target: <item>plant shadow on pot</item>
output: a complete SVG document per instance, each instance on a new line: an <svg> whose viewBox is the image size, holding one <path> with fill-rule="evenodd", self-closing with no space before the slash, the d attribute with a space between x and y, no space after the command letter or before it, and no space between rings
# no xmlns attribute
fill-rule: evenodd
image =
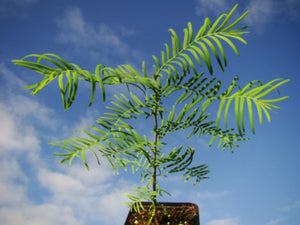
<svg viewBox="0 0 300 225"><path fill-rule="evenodd" d="M198 207L195 203L175 202L158 202L159 205L157 209L157 217L160 225L200 225L199 212ZM142 202L144 210L140 210L140 213L133 211L135 210L129 212L126 221L124 225L148 225L148 222L152 215L148 211L149 207L151 206L151 202ZM151 225L155 224L152 221L150 224Z"/></svg>

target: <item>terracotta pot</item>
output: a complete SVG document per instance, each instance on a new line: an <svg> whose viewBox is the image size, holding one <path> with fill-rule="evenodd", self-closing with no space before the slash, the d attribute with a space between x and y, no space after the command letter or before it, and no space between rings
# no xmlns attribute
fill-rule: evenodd
<svg viewBox="0 0 300 225"><path fill-rule="evenodd" d="M158 220L160 225L200 225L199 214L198 206L193 203L177 202L158 202L157 214ZM124 225L147 225L149 220L151 216L149 215L148 210L151 205L151 202L143 202L143 206L145 210L138 213L134 211L130 211L127 217L126 221ZM154 224L153 221L149 224Z"/></svg>

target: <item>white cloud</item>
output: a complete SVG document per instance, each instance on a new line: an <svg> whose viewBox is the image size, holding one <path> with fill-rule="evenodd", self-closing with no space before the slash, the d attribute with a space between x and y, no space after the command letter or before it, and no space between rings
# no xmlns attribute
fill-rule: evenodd
<svg viewBox="0 0 300 225"><path fill-rule="evenodd" d="M0 203L0 225L15 225L20 224L29 225L76 225L87 224L80 221L88 221L92 213L94 217L106 218L104 214L99 214L99 202L104 199L119 193L127 191L128 186L124 185L118 189L113 189L111 181L111 172L108 166L103 164L102 170L92 167L90 172L87 172L84 167L77 164L72 165L72 167L59 167L54 169L44 161L40 152L41 148L41 137L54 129L57 129L57 125L55 113L50 109L31 99L20 94L17 88L13 88L16 80L20 89L24 82L18 78L2 64L0 72L2 80L0 87L7 91L1 93L0 98L0 151L1 155L0 164L0 190L1 194ZM29 194L31 185L35 185L37 200L32 199ZM85 126L87 122L85 117L76 125ZM40 193L49 193L46 198ZM121 200L115 204L122 204ZM40 129L44 130L40 135ZM104 201L107 206L110 203ZM44 129L48 127L52 129Z"/></svg>
<svg viewBox="0 0 300 225"><path fill-rule="evenodd" d="M64 201L73 195L77 195L84 191L84 185L77 179L75 179L67 174L65 174L58 172L54 172L42 169L39 173L38 178L39 176L39 180L44 187L48 189L53 193L57 194L60 197L65 195L68 197L66 198L60 198L60 201Z"/></svg>
<svg viewBox="0 0 300 225"><path fill-rule="evenodd" d="M137 187L137 184L132 183L122 179L117 182L117 183L108 193L100 198L98 204L98 208L99 212L103 215L108 215L105 217L98 217L98 221L100 219L106 224L123 224L129 211L128 207L123 203L128 201L128 199L125 195L125 193L129 193L131 192L133 187Z"/></svg>
<svg viewBox="0 0 300 225"><path fill-rule="evenodd" d="M279 20L280 22L284 21L286 23L294 22L299 24L299 17L300 1L296 0L272 1L274 0L251 0L245 8L250 11L245 20L249 25L260 31L273 21Z"/></svg>
<svg viewBox="0 0 300 225"><path fill-rule="evenodd" d="M103 162L101 166L95 165L95 163L90 163L90 169L88 172L82 164L77 164L75 163L70 166L61 166L62 169L59 171L54 171L45 169L41 169L38 174L38 178L41 184L53 194L53 200L61 202L72 201L72 195L80 196L81 195L88 197L95 195L100 195L104 194L111 186L110 182L113 176L112 170Z"/></svg>
<svg viewBox="0 0 300 225"><path fill-rule="evenodd" d="M36 130L35 126L39 125L39 127L50 130L56 129L57 123L54 118L52 110L29 98L18 94L13 95L11 93L6 96L0 96L3 100L0 104L0 151L2 155L19 157L24 154L26 159L27 159L32 163L37 163L40 152L40 139L43 134Z"/></svg>
<svg viewBox="0 0 300 225"><path fill-rule="evenodd" d="M112 50L123 54L128 51L128 46L120 39L123 37L134 35L134 31L128 29L121 25L116 26L113 28L105 24L100 24L96 26L89 22L85 21L81 10L79 7L70 7L64 12L64 17L56 19L59 30L58 40L63 43L67 43L77 47L91 48L93 49L95 48L101 50Z"/></svg>
<svg viewBox="0 0 300 225"><path fill-rule="evenodd" d="M234 218L232 218L222 219L210 221L207 225L239 225L240 219L236 217Z"/></svg>
<svg viewBox="0 0 300 225"><path fill-rule="evenodd" d="M10 181L8 182L2 182L1 180L0 185L0 193L1 191L0 205L16 205L26 200L25 195L26 197L26 190L23 185L17 185L14 183Z"/></svg>
<svg viewBox="0 0 300 225"><path fill-rule="evenodd" d="M68 127L64 127L65 133L67 134L66 136L70 137L74 136L79 137L77 136L83 137L81 136L86 137L87 135L77 129L89 130L88 129L91 125L95 125L97 123L95 122L100 116L100 115L99 111L95 110L88 110L85 115L82 116L77 123L73 124L73 125L70 129L69 125Z"/></svg>
<svg viewBox="0 0 300 225"><path fill-rule="evenodd" d="M197 4L195 10L196 8L196 15L201 16L206 16L209 14L207 13L212 13L217 14L224 13L229 10L233 5L232 3L231 5L231 1L217 0L196 0Z"/></svg>
<svg viewBox="0 0 300 225"><path fill-rule="evenodd" d="M4 154L15 154L19 155L25 152L29 156L34 158L40 148L39 135L33 125L38 123L40 127L51 129L55 129L57 125L56 119L53 115L53 111L47 107L28 97L23 96L21 91L25 87L25 82L20 79L3 64L0 64L0 74L2 78L1 88L5 90L5 92L0 93L0 136L0 151Z"/></svg>
<svg viewBox="0 0 300 225"><path fill-rule="evenodd" d="M95 159L91 159L92 155L87 155L91 171L87 171L82 163L75 160L71 166L65 164L57 166L56 161L50 164L44 159L45 155L41 153L42 143L42 137L57 135L52 133L58 129L58 115L52 110L33 99L21 95L18 89L11 87L15 84L10 79L17 81L23 87L24 82L16 77L13 72L2 66L2 75L6 75L0 85L9 91L0 94L0 151L1 155L0 162L0 225L15 225L20 224L29 225L78 225L89 224L116 225L123 224L129 210L123 202L128 200L125 194L131 192L132 188L138 186L136 183L126 180L120 176L116 177L107 162L101 159L101 167L97 165ZM62 129L62 133L72 134L74 128L86 128L95 118L96 110L78 117L78 122ZM34 185L34 194L31 189Z"/></svg>
<svg viewBox="0 0 300 225"><path fill-rule="evenodd" d="M249 0L244 4L240 4L236 10L235 15L238 16L245 12L247 10L249 10L249 14L245 17L244 21L250 26L257 31L261 32L265 28L278 17L282 21L287 19L297 22L299 18L299 14L300 2L297 0L273 1L274 0ZM215 0L196 0L196 8L195 6L196 15L201 16L206 16L210 14L217 16L221 15L223 13L227 13L235 5L235 1Z"/></svg>
<svg viewBox="0 0 300 225"><path fill-rule="evenodd" d="M0 201L0 205L13 206L19 205L21 203L25 200L26 200L26 188L24 184L27 180L26 175L22 172L20 167L16 160L7 159L5 160L0 160L0 190L1 196ZM20 182L15 182L18 181Z"/></svg>
<svg viewBox="0 0 300 225"><path fill-rule="evenodd" d="M0 166L0 190L1 194L0 203L0 224L5 225L16 225L20 224L29 225L61 225L63 224L78 225L82 224L76 220L71 207L59 206L47 203L41 204L35 204L28 196L28 188L30 184L35 178L35 174L29 173L29 171L39 168L42 165L36 162L42 161L39 154L40 146L39 147L40 140L33 126L30 126L26 123L21 121L16 114L9 110L12 106L7 104L5 109L1 102L0 113L1 124L0 131L0 149L1 153ZM25 161L29 162L25 172L21 165ZM24 119L27 118L20 116Z"/></svg>
<svg viewBox="0 0 300 225"><path fill-rule="evenodd" d="M126 200L125 193L129 192L134 185L133 183L122 180L116 182L113 179L112 171L106 163L102 160L101 168L95 164L95 160L90 163L91 170L87 172L83 165L74 163L72 166L63 165L54 170L46 167L41 167L41 164L33 165L37 161L42 161L39 154L36 154L39 149L39 144L40 140L33 126L31 128L32 132L28 133L36 142L27 142L19 136L21 135L19 130L20 126L16 113L7 113L4 108L8 110L12 107L0 107L1 117L1 131L6 135L1 144L5 147L7 154L3 155L0 161L0 189L1 193L0 208L0 224L7 225L23 224L28 225L51 225L70 224L68 225L92 224L96 221L100 221L101 224L109 225L122 224L126 216L128 209L122 202ZM37 179L43 191L49 193L46 199L40 203L34 203L27 194L28 188L32 180ZM34 153L37 158L29 166L26 171L23 172L20 165L25 158L18 156ZM85 125L85 120L81 120L78 125ZM28 173L34 168L37 173ZM28 151L29 146L36 151ZM25 117L21 114L17 114L23 118ZM28 114L25 109L24 114Z"/></svg>
<svg viewBox="0 0 300 225"><path fill-rule="evenodd" d="M281 209L283 210L281 211L285 211L285 212L298 208L300 208L300 202L298 199L298 201L291 203L293 204L287 205Z"/></svg>
<svg viewBox="0 0 300 225"><path fill-rule="evenodd" d="M251 0L246 8L250 12L245 19L245 20L249 26L255 26L255 28L260 29L264 26L269 23L278 12L278 6L279 6L276 2L269 0Z"/></svg>
<svg viewBox="0 0 300 225"><path fill-rule="evenodd" d="M82 225L79 219L74 215L72 206L58 205L54 203L47 202L39 204L34 203L27 195L29 182L35 179L33 174L29 174L27 170L23 172L20 166L21 160L10 157L3 157L3 154L0 163L0 190L1 194L0 203L0 224L3 225L58 225Z"/></svg>
<svg viewBox="0 0 300 225"><path fill-rule="evenodd" d="M89 21L85 19L83 11L78 7L74 6L66 9L62 16L58 17L55 19L58 29L56 37L55 37L58 42L64 45L66 55L78 55L84 63L92 65L102 63L106 65L111 64L116 64L116 61L120 61L124 64L128 64L135 65L138 61L138 66L140 67L141 56L144 54L133 48L129 44L129 38L134 38L136 34L135 31L121 24L94 23L93 21Z"/></svg>
<svg viewBox="0 0 300 225"><path fill-rule="evenodd" d="M2 88L6 90L6 92L9 91L9 92L18 90L22 89L21 90L27 85L21 79L14 75L14 73L8 69L4 63L0 63L0 73L3 80L4 78L4 82L1 84Z"/></svg>
<svg viewBox="0 0 300 225"><path fill-rule="evenodd" d="M31 151L35 151L39 149L39 141L35 132L32 126L23 126L24 124L22 120L23 118L19 118L11 112L10 108L13 106L1 103L0 104L0 125L1 123L0 130L0 151L3 153L12 154L12 152L8 153L7 150L11 150L15 153L26 151L26 149L30 149Z"/></svg>
<svg viewBox="0 0 300 225"><path fill-rule="evenodd" d="M280 209L282 213L287 213L293 210L300 208L300 201L298 200L294 202L293 202L290 204L285 206ZM283 216L272 220L265 224L268 225L272 225L283 224L283 222L285 219L285 217Z"/></svg>
<svg viewBox="0 0 300 225"><path fill-rule="evenodd" d="M57 118L54 117L53 110L31 99L31 98L20 95L15 95L10 97L9 101L11 112L17 117L21 118L28 117L34 117L34 120L38 121L42 127L53 129L55 129L56 128L58 124L56 120ZM30 122L32 122L31 119Z"/></svg>
<svg viewBox="0 0 300 225"><path fill-rule="evenodd" d="M249 10L250 12L245 19L249 25L258 25L256 24L261 23L264 25L269 22L273 15L277 13L278 11L279 4L271 0L249 0L244 10L241 5L237 8L235 14ZM225 13L229 12L236 3L232 1L218 0L197 0L196 9L196 15L203 15L207 16L210 12L215 15L220 15L221 13Z"/></svg>
<svg viewBox="0 0 300 225"><path fill-rule="evenodd" d="M50 202L59 206L68 206L83 220L88 217L90 221L99 221L103 224L121 224L124 222L128 209L122 202L127 201L125 194L131 191L131 190L136 184L124 180L120 178L118 181L113 181L112 171L107 166L103 165L103 167L92 167L88 173L83 166L73 165L62 172L63 171L53 171L42 169L39 173L38 179L44 187L46 189L50 191L51 195Z"/></svg>
<svg viewBox="0 0 300 225"><path fill-rule="evenodd" d="M19 224L26 225L81 225L85 224L81 222L75 217L70 207L60 207L54 204L46 204L48 203L40 205L22 204L17 207L7 208L0 208L0 223L3 225L21 225Z"/></svg>

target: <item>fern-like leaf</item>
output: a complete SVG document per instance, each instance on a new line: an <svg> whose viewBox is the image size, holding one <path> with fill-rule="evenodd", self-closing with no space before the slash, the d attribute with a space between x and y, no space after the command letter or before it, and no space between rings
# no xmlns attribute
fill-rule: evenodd
<svg viewBox="0 0 300 225"><path fill-rule="evenodd" d="M234 101L234 104L236 123L239 133L242 134L245 129L244 121L245 119L244 115L245 101L246 101L248 106L249 118L251 126L252 132L255 133L254 125L253 108L253 103L256 107L260 123L263 124L263 112L269 121L271 120L270 116L269 111L273 111L280 108L272 103L275 103L284 100L288 98L288 96L283 97L274 99L261 99L265 97L280 86L289 81L289 80L276 79L271 81L263 85L259 81L257 86L252 82L247 85L242 89L237 91L230 95L231 91L231 86L228 90L227 94L223 94L218 98L221 99L216 122L218 128L221 119L221 115L224 110L224 116L225 126L227 126L228 116L228 112L231 105Z"/></svg>
<svg viewBox="0 0 300 225"><path fill-rule="evenodd" d="M155 70L157 75L163 76L162 71L173 71L175 70L171 67L176 65L179 66L184 74L190 72L190 67L193 69L194 73L197 73L196 65L202 66L202 60L204 61L210 73L213 74L213 69L210 50L217 61L220 67L223 71L227 65L227 61L222 41L228 44L235 51L238 56L239 53L237 48L230 39L235 39L240 41L246 45L246 41L241 36L246 32L242 31L248 27L242 27L235 29L231 29L236 25L246 16L248 12L245 13L229 25L229 21L237 6L237 4L230 12L229 14L222 14L212 25L208 17L198 31L196 35L193 34L193 28L191 23L188 23L188 27L184 29L184 33L183 44L181 45L177 34L173 29L169 29L172 35L171 38L172 44L170 48L168 44L165 44L167 50L161 52L161 61L159 61L158 57L154 56L153 57L155 61Z"/></svg>

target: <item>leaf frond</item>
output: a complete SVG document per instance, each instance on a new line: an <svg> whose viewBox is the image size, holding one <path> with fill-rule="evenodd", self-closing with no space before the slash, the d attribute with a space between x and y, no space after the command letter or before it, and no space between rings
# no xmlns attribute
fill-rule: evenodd
<svg viewBox="0 0 300 225"><path fill-rule="evenodd" d="M203 26L201 26L196 35L193 34L194 30L190 21L184 30L183 43L181 46L177 33L172 29L168 29L171 33L171 40L172 44L170 48L168 44L165 44L166 50L161 52L161 61L159 61L158 57L153 57L156 63L156 74L161 74L162 71L167 71L171 64L178 64L183 73L189 73L191 67L196 74L197 72L196 65L202 67L201 58L204 61L210 73L213 74L212 60L211 59L213 55L218 63L222 71L224 71L227 64L224 48L222 42L226 43L239 55L237 48L230 39L235 39L240 41L246 45L246 41L241 37L245 32L241 32L248 27L244 27L232 29L232 28L239 24L242 19L247 15L247 12L229 24L230 19L237 6L237 5L227 14L223 14L212 24L208 18L205 19ZM177 63L179 58L183 63ZM220 55L222 56L222 61L220 56Z"/></svg>
<svg viewBox="0 0 300 225"><path fill-rule="evenodd" d="M229 108L234 100L234 112L236 120L236 124L239 132L241 135L245 130L244 119L245 121L244 109L246 105L248 106L248 114L251 127L253 133L255 133L254 124L254 120L253 103L257 109L257 114L261 125L263 122L263 112L269 121L271 120L270 116L269 111L275 111L275 109L280 109L279 107L271 103L279 102L288 98L286 95L286 97L271 99L262 99L284 84L290 80L288 79L284 80L280 79L276 79L271 81L263 85L259 81L260 85L253 85L253 82L251 82L242 89L232 93L233 84L231 85L227 91L217 98L221 99L216 122L218 128L221 118L221 114L225 106L225 111L224 116L225 126L227 126ZM243 104L246 102L248 104Z"/></svg>

